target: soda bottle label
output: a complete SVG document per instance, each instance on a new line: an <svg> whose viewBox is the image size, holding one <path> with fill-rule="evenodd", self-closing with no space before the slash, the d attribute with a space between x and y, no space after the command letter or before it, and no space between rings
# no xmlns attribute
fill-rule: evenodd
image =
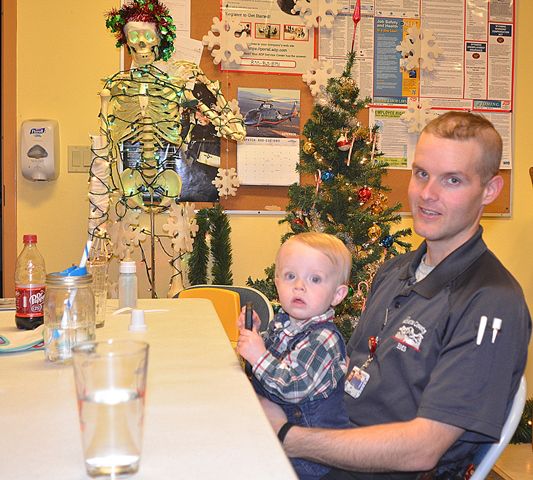
<svg viewBox="0 0 533 480"><path fill-rule="evenodd" d="M15 291L16 307L16 316L21 317L34 317L43 316L43 309L45 293L45 286L16 287Z"/></svg>

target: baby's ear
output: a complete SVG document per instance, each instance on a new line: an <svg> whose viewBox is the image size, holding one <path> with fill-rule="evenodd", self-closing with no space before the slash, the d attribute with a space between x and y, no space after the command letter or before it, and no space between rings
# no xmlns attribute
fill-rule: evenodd
<svg viewBox="0 0 533 480"><path fill-rule="evenodd" d="M347 285L339 285L336 290L332 301L331 306L335 306L342 302L347 295L349 289Z"/></svg>

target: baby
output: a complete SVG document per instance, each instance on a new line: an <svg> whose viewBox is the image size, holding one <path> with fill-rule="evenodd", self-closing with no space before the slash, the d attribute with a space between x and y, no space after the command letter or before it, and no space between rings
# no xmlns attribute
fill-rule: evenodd
<svg viewBox="0 0 533 480"><path fill-rule="evenodd" d="M261 321L254 313L254 327L252 331L244 329L244 312L237 321L240 332L237 348L238 353L252 365L252 382L257 392L282 406L290 423L299 425L319 427L341 428L350 426L343 404L344 381L347 368L345 345L341 334L334 324L334 306L338 305L347 295L352 262L352 256L342 241L329 234L309 232L290 237L280 248L277 255L275 269L275 282L282 309L270 323L263 337L257 332ZM330 470L326 466L301 459L293 459L292 463L300 479L318 479Z"/></svg>

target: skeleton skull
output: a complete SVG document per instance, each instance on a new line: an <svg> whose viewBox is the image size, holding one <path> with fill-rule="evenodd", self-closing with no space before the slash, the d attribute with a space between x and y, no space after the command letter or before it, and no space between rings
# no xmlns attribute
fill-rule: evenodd
<svg viewBox="0 0 533 480"><path fill-rule="evenodd" d="M127 44L136 66L141 66L153 63L158 57L158 47L160 44L160 38L155 23L133 21L127 23L124 27L124 32L127 39Z"/></svg>

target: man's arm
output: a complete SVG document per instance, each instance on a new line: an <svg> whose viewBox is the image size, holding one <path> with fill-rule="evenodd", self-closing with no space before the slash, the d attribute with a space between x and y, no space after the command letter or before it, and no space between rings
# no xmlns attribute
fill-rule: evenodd
<svg viewBox="0 0 533 480"><path fill-rule="evenodd" d="M289 457L299 457L327 464L338 468L355 471L424 471L431 470L446 451L464 433L463 429L424 418L416 418L410 421L341 430L294 427L288 432L283 443L286 452ZM263 407L276 433L286 420L281 408L262 398Z"/></svg>

